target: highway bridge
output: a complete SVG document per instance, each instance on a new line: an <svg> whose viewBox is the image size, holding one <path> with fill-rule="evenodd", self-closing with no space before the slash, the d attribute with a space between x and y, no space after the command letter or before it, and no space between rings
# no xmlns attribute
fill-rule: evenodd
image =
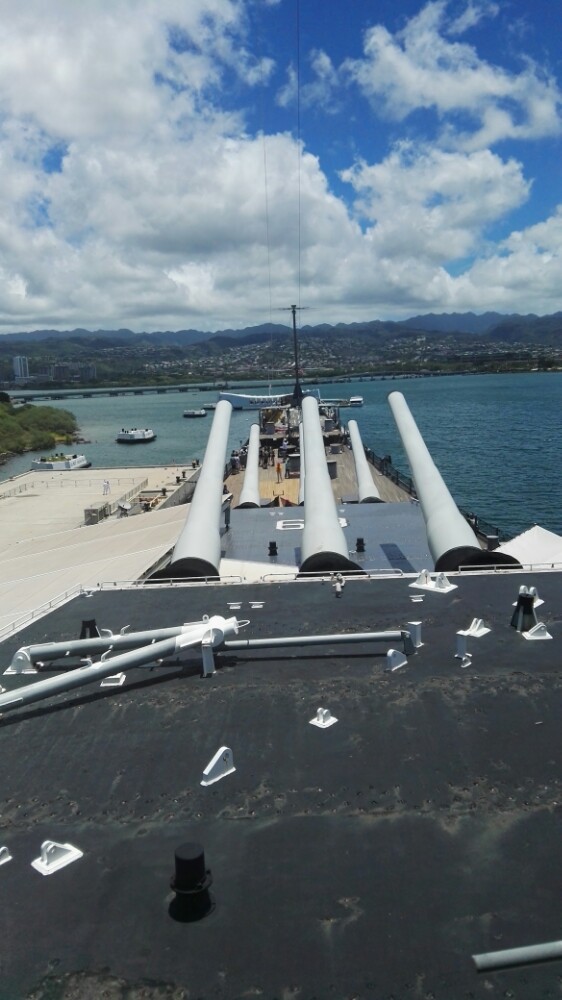
<svg viewBox="0 0 562 1000"><path fill-rule="evenodd" d="M123 396L153 394L164 394L172 392L205 391L217 391L224 386L210 384L202 385L180 385L102 388L98 389L74 389L70 390L54 389L42 389L10 392L11 403L22 402L33 402L51 400L59 400L77 398L90 398L112 396Z"/></svg>

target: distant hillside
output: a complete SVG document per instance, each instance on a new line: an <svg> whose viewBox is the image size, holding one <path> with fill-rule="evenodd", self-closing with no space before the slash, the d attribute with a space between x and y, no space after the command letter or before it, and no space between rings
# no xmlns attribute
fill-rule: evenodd
<svg viewBox="0 0 562 1000"><path fill-rule="evenodd" d="M340 340L344 337L363 338L381 343L423 335L427 337L450 337L461 340L477 339L494 342L559 345L562 331L562 313L540 317L534 314L525 315L490 312L479 314L468 312L418 315L402 321L375 320L349 323L303 325L299 330L304 337L319 338L329 341ZM264 343L269 339L285 338L292 332L289 324L267 323L241 329L226 329L213 332L196 330L160 331L135 333L128 329L90 331L80 328L69 331L40 330L0 335L0 349L5 355L7 348L11 354L23 349L25 344L45 347L54 353L63 353L72 349L78 352L130 345L169 348L185 348L194 345L210 345L214 349L239 344Z"/></svg>
<svg viewBox="0 0 562 1000"><path fill-rule="evenodd" d="M472 312L467 313L450 313L436 314L432 313L412 317L406 320L400 321L401 326L425 331L450 333L484 334L504 320L510 320L516 318L495 312L488 312L481 314L476 314Z"/></svg>
<svg viewBox="0 0 562 1000"><path fill-rule="evenodd" d="M67 331L48 330L50 329L16 333L8 333L0 336L0 342L5 343L22 341L29 342L39 342L54 339L72 339L76 340L96 338L102 340L106 339L124 341L134 340L138 335L127 329L122 329L110 331L102 330L95 331L79 328Z"/></svg>
<svg viewBox="0 0 562 1000"><path fill-rule="evenodd" d="M559 312L550 316L541 317L535 316L519 316L505 317L487 333L487 338L497 342L508 343L523 342L534 345L560 346L562 339L562 313Z"/></svg>

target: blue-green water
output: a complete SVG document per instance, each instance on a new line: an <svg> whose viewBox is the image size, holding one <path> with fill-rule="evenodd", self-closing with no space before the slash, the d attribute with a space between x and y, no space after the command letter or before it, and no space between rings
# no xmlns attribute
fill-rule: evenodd
<svg viewBox="0 0 562 1000"><path fill-rule="evenodd" d="M429 449L456 502L513 535L536 523L562 534L562 453L560 427L562 412L562 373L530 373L526 374L461 376L348 383L321 387L323 398L361 394L366 402L362 409L341 411L344 422L351 417L358 421L364 443L380 455L391 454L394 465L409 475L409 470L386 397L391 390L402 390ZM186 463L197 457L202 460L213 413L202 419L184 419L183 410L217 400L216 392L192 391L182 394L106 397L53 401L51 405L69 408L76 415L83 436L92 442L80 447L96 468ZM124 426L150 426L159 434L156 443L130 447L115 444L115 434ZM246 439L255 414L235 411L232 415L229 450ZM1 480L30 469L31 455L24 455L0 467Z"/></svg>

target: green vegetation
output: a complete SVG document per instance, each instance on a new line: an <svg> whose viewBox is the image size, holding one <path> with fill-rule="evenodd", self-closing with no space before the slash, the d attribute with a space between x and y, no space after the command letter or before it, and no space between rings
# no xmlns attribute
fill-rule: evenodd
<svg viewBox="0 0 562 1000"><path fill-rule="evenodd" d="M77 389L210 383L215 385L234 380L291 379L294 364L292 335L286 326L263 324L257 327L212 334L191 330L134 334L127 330L89 332L81 330L67 332L37 331L33 334L0 336L0 382L13 392L25 387L13 378L13 356L20 353L28 358L31 381L27 389ZM307 377L319 379L344 377L358 371L384 375L405 372L433 373L546 370L559 370L562 366L562 314L549 317L527 317L465 314L461 315L416 317L403 323L379 321L302 327L299 336L300 363Z"/></svg>
<svg viewBox="0 0 562 1000"><path fill-rule="evenodd" d="M21 453L29 450L52 449L58 442L71 443L78 427L73 414L65 410L46 406L36 406L28 404L20 407L11 406L6 393L0 393L0 453Z"/></svg>

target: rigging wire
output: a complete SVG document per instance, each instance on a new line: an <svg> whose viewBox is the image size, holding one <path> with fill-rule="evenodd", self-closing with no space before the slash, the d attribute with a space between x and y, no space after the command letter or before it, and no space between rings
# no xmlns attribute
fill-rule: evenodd
<svg viewBox="0 0 562 1000"><path fill-rule="evenodd" d="M301 138L300 99L301 85L300 30L300 0L296 0L296 103L297 125L297 172L298 206L297 210L298 222L297 226L298 230L297 242L298 246L297 269L297 301L299 309L301 305Z"/></svg>
<svg viewBox="0 0 562 1000"><path fill-rule="evenodd" d="M273 320L272 287L271 250L269 201L268 168L266 129L265 85L260 88L260 107L264 185L265 242L266 246L267 276L268 289L269 321L271 330L270 337L270 357L268 367L269 382L271 387L272 372L271 367L271 358L273 354Z"/></svg>
<svg viewBox="0 0 562 1000"><path fill-rule="evenodd" d="M273 322L271 267L270 234L269 219L269 205L268 182L267 157L267 148L265 132L265 123L262 121L262 136L263 152L264 174L264 190L265 212L266 246L268 283L269 309L269 317L271 326Z"/></svg>
<svg viewBox="0 0 562 1000"><path fill-rule="evenodd" d="M299 382L298 357L296 342L296 313L301 310L301 164L301 82L300 25L300 0L295 0L296 8L295 15L296 29L296 69L295 73L296 87L296 141L297 165L297 304L290 307L293 315L293 322L295 342L295 375L297 387ZM262 91L261 111L262 123L262 138L264 177L264 194L265 224L269 301L269 311L271 328L273 323L270 227L267 149L265 121L265 109L264 96ZM271 334L271 348L273 351L273 328Z"/></svg>
<svg viewBox="0 0 562 1000"><path fill-rule="evenodd" d="M266 230L267 273L268 277L269 316L270 328L271 328L270 339L269 380L270 392L272 379L271 364L271 360L273 356L273 318L272 295L271 264L269 214L268 178L267 167L267 148L264 123L262 130L263 151L264 173L265 226Z"/></svg>

